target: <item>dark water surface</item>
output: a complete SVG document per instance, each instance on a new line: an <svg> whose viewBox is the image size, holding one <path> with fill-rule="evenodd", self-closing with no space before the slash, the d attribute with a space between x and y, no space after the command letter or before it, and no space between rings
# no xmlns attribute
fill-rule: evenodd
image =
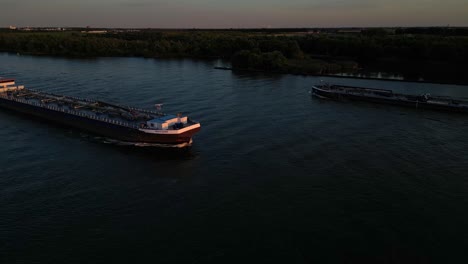
<svg viewBox="0 0 468 264"><path fill-rule="evenodd" d="M135 58L111 58L80 60L0 54L0 76L13 78L30 88L150 108L156 103L165 103L164 111L171 113L182 111L202 123L202 131L195 136L193 149L184 152L120 147L104 143L91 135L2 110L0 116L0 263L253 263L362 263L369 260L378 263L465 263L468 233L468 116L360 103L345 103L316 100L309 95L310 86L320 80L312 77L240 74L212 69L215 62L184 60L159 60ZM338 79L327 78L336 83L395 89L410 93L424 92L468 97L468 87L459 86Z"/></svg>

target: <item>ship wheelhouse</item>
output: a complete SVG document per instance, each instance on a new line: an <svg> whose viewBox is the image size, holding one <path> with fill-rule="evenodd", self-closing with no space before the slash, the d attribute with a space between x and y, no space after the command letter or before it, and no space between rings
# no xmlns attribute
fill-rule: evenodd
<svg viewBox="0 0 468 264"><path fill-rule="evenodd" d="M160 117L147 121L146 124L146 128L158 130L167 130L172 128L177 129L182 127L186 124L188 123L188 118L187 116L181 117L183 116L167 115L165 116Z"/></svg>
<svg viewBox="0 0 468 264"><path fill-rule="evenodd" d="M13 79L6 79L0 78L0 88L6 88L8 86L15 85L15 80Z"/></svg>
<svg viewBox="0 0 468 264"><path fill-rule="evenodd" d="M15 80L13 79L8 79L0 78L0 93L4 92L8 92L11 91L24 89L24 86L15 86Z"/></svg>

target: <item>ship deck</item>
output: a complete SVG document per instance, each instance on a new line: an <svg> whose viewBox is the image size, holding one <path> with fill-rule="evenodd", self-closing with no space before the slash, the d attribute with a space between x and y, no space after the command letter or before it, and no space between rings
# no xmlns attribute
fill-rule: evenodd
<svg viewBox="0 0 468 264"><path fill-rule="evenodd" d="M100 101L68 96L58 95L30 89L19 89L0 93L0 97L6 99L32 105L37 106L51 110L57 111L110 123L137 129L141 127L141 125L150 120L167 115L163 113L116 104L112 104ZM185 126L191 125L194 122L190 121Z"/></svg>

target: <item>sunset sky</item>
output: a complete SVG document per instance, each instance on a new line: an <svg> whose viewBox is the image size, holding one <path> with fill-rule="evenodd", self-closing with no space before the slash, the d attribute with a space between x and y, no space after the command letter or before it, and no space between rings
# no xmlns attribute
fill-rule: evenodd
<svg viewBox="0 0 468 264"><path fill-rule="evenodd" d="M23 26L66 26L119 27L191 28L235 28L258 27L325 27L368 26L468 26L468 0L287 0L199 0L195 1L185 0L63 0L0 0L0 7L3 12L0 18L0 27L6 27L10 25Z"/></svg>

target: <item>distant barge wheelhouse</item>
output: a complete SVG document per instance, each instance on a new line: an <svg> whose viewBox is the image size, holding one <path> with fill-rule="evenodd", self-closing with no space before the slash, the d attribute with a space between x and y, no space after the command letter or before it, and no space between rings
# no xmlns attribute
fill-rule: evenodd
<svg viewBox="0 0 468 264"><path fill-rule="evenodd" d="M417 95L410 95L395 93L391 90L358 87L339 85L333 85L325 84L313 86L311 91L312 95L321 98L325 98L337 100L348 100L363 101L367 102L388 104L404 106L421 109L427 109L447 111L468 113L468 100L464 100L445 96L434 96L429 94Z"/></svg>
<svg viewBox="0 0 468 264"><path fill-rule="evenodd" d="M144 146L149 145L176 147L183 147L190 146L192 142L192 136L200 130L200 123L192 120L186 116L164 114L159 111L152 111L98 101L54 94L28 89L23 86L16 86L14 79L0 79L0 107L31 115L69 126L88 131L94 134L125 143Z"/></svg>

